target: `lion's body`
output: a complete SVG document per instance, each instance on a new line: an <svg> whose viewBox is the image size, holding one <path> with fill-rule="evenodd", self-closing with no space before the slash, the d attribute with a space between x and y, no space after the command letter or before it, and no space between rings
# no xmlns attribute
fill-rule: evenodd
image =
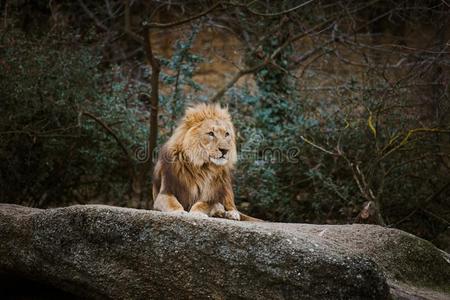
<svg viewBox="0 0 450 300"><path fill-rule="evenodd" d="M184 210L189 211L192 206L197 202L219 202L223 204L226 195L231 187L229 170L220 170L216 167L211 166L199 167L192 166L184 161L186 159L179 159L178 156L183 154L172 151L166 144L161 150L160 158L164 157L163 159L159 159L155 167L153 187L153 195L155 200L160 193L173 195L182 206Z"/></svg>
<svg viewBox="0 0 450 300"><path fill-rule="evenodd" d="M228 111L217 105L210 105L200 104L187 110L184 117L172 136L162 148L154 171L153 184L154 209L162 211L175 212L187 211L210 216L218 216L233 219L253 219L238 212L235 205L231 177L231 171L236 160L236 150L234 129Z"/></svg>

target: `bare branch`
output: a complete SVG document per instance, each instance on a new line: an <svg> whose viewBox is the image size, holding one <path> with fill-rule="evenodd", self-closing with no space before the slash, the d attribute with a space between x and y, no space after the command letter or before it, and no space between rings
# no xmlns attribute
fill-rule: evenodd
<svg viewBox="0 0 450 300"><path fill-rule="evenodd" d="M216 102L224 95L226 91L232 87L242 76L252 73L267 65L269 61L266 61L254 67L248 69L242 70L241 70L234 75L232 79L228 82L211 98L210 99L211 102Z"/></svg>
<svg viewBox="0 0 450 300"><path fill-rule="evenodd" d="M107 27L97 18L93 12L89 10L89 9L82 0L78 0L78 2L81 7L85 12L94 22L97 26L104 30L108 32L109 31L108 27Z"/></svg>
<svg viewBox="0 0 450 300"><path fill-rule="evenodd" d="M243 5L249 12L255 15L265 17L274 17L282 15L287 14L296 10L309 4L315 0L310 0L291 8L280 12L272 13L262 13L255 11L250 8L250 5Z"/></svg>
<svg viewBox="0 0 450 300"><path fill-rule="evenodd" d="M204 11L198 14L179 21L172 22L168 23L157 23L151 22L153 23L144 22L143 24L144 28L160 28L160 29L173 27L188 23L194 20L202 17L205 16L217 8L226 3L218 2L212 6Z"/></svg>
<svg viewBox="0 0 450 300"><path fill-rule="evenodd" d="M219 1L207 9L195 15L182 20L168 23L159 23L151 22L153 23L144 22L143 25L145 27L158 28L160 29L173 27L185 24L202 17L207 15L213 11L221 6L232 6L245 8L247 10L251 13L255 15L266 17L273 17L283 15L289 13L298 9L314 1L315 0L310 0L305 2L290 9L280 12L267 14L258 12L251 9L250 5L246 4L242 4L231 2L223 2Z"/></svg>
<svg viewBox="0 0 450 300"><path fill-rule="evenodd" d="M331 21L326 21L322 23L305 32L303 32L292 37L286 41L276 49L272 53L272 54L261 63L255 66L242 70L241 70L234 75L231 80L224 85L210 100L212 102L216 102L225 94L227 90L231 88L242 76L256 72L262 68L270 64L276 64L272 61L281 53L281 51L292 43L308 35L315 30L329 24ZM310 57L309 53L308 55L304 56L301 61ZM328 26L325 26L326 27L320 31L322 31L328 28ZM261 39L260 42L264 42L264 39ZM254 47L255 50L259 47Z"/></svg>
<svg viewBox="0 0 450 300"><path fill-rule="evenodd" d="M390 227L395 227L402 223L411 217L416 213L422 208L426 207L429 203L437 197L443 192L450 186L450 182L449 182L446 184L440 189L434 193L430 195L425 199L421 205L421 207L417 207L406 216L395 223L389 226Z"/></svg>
<svg viewBox="0 0 450 300"><path fill-rule="evenodd" d="M327 150L320 146L310 141L303 136L300 136L301 139L312 146L328 154L333 155L337 155L337 154L328 150Z"/></svg>
<svg viewBox="0 0 450 300"><path fill-rule="evenodd" d="M92 113L86 111L82 111L81 114L88 117L96 122L107 132L111 135L120 147L126 156L128 160L131 160L131 156L126 146L120 139L112 129L103 121Z"/></svg>

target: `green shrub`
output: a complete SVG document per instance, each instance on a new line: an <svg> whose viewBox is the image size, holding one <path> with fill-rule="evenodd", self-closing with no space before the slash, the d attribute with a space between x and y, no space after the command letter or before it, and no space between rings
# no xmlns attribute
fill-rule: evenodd
<svg viewBox="0 0 450 300"><path fill-rule="evenodd" d="M9 46L1 49L0 82L2 88L0 92L2 117L0 121L0 201L25 203L35 206L59 205L76 200L82 202L89 197L98 201L106 201L111 197L121 198L128 185L127 171L131 163L111 135L95 119L86 117L83 112L88 112L112 128L127 147L137 144L144 144L147 127L138 120L145 116L145 110L140 111L134 91L110 71L100 69L100 57L88 48L83 46L73 37L48 36L36 38L24 35L19 32L9 32L2 36L2 43Z"/></svg>
<svg viewBox="0 0 450 300"><path fill-rule="evenodd" d="M381 86L365 86L362 98L349 96L338 103L330 99L316 100L305 98L293 88L289 94L282 92L269 92L262 87L253 94L236 88L228 95L239 132L241 153L250 152L254 154L250 159L248 154L242 155L236 171L236 194L239 203L250 204L250 212L271 220L330 223L351 223L365 201L373 201L377 204L387 224L395 224L416 208L424 208L437 211L442 207L438 203L447 197L446 193L437 194L438 190L447 184L445 172L440 163L442 147L442 136L448 134L448 129L440 127L432 120L425 121L418 118L416 109L408 112L401 108L412 103L407 97L379 99L374 92ZM430 205L429 198L434 197L435 205ZM273 160L273 152L278 153ZM349 82L349 87L355 83ZM437 172L443 172L440 177Z"/></svg>

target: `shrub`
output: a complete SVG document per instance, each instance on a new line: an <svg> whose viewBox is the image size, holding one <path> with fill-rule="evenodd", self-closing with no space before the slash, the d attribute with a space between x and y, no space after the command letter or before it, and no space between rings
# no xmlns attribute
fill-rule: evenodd
<svg viewBox="0 0 450 300"><path fill-rule="evenodd" d="M94 118L90 118L83 112L87 112L114 130L125 145L142 144L146 133L146 128L139 119L145 117L145 110L139 110L139 103L134 92L119 78L114 78L112 71L100 69L100 57L73 37L69 38L57 36L35 37L12 31L2 36L2 43L9 46L1 49L2 59L0 66L1 103L0 136L2 142L0 146L0 201L25 203L35 206L61 205L70 201L84 201L88 198L100 201L108 201L109 197L116 196L120 199L128 185L127 171L130 163L130 158L125 156L115 140Z"/></svg>

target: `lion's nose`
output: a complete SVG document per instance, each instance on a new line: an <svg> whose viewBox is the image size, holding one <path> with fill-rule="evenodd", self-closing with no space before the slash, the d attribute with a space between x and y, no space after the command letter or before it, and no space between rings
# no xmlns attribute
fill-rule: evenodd
<svg viewBox="0 0 450 300"><path fill-rule="evenodd" d="M228 149L224 149L220 148L219 149L222 154L222 156L226 155L226 154L228 151Z"/></svg>

